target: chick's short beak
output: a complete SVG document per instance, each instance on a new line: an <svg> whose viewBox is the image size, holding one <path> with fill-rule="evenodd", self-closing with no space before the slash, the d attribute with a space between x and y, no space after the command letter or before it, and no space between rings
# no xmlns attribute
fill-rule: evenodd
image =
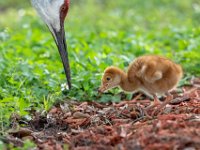
<svg viewBox="0 0 200 150"><path fill-rule="evenodd" d="M98 93L100 93L100 94L105 92L107 90L108 84L104 85L100 85L102 86L98 89Z"/></svg>
<svg viewBox="0 0 200 150"><path fill-rule="evenodd" d="M101 87L98 89L98 93L101 94L104 92L103 87Z"/></svg>

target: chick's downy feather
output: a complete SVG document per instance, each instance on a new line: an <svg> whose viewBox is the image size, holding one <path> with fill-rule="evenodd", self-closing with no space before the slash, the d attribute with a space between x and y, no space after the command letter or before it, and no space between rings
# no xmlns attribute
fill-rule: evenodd
<svg viewBox="0 0 200 150"><path fill-rule="evenodd" d="M178 83L182 76L182 69L180 65L176 64L170 60L166 58L159 56L154 56L148 55L150 56L141 56L131 63L128 69L127 75L129 82L135 82L135 79L139 80L140 86L139 85L140 90L144 91L150 94L155 94L153 93L162 94L174 88Z"/></svg>

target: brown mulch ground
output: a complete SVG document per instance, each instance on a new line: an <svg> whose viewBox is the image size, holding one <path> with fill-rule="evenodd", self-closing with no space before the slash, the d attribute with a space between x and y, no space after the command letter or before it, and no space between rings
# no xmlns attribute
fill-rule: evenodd
<svg viewBox="0 0 200 150"><path fill-rule="evenodd" d="M194 150L200 149L200 79L194 79L192 82L193 86L184 86L181 93L174 93L174 100L163 109L163 111L158 114L153 118L146 118L144 112L144 108L149 105L151 101L145 97L145 99L140 95L135 96L133 100L129 101L124 100L119 103L102 104L94 102L85 102L65 101L67 102L55 106L45 115L35 114L33 119L25 127L21 127L19 130L10 132L9 136L5 139L8 143L12 143L17 146L22 146L25 139L30 139L36 143L38 149L61 150L66 148L77 150L113 150L111 149L128 150L132 149L137 150L147 150L160 149L164 150L173 149L177 150L181 149ZM13 123L13 127L18 125L20 119L14 116Z"/></svg>

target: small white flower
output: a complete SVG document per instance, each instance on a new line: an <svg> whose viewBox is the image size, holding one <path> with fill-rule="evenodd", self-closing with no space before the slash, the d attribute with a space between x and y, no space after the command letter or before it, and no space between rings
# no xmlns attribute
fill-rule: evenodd
<svg viewBox="0 0 200 150"><path fill-rule="evenodd" d="M61 85L61 91L69 90L69 88L67 84L68 83L64 83L62 84Z"/></svg>

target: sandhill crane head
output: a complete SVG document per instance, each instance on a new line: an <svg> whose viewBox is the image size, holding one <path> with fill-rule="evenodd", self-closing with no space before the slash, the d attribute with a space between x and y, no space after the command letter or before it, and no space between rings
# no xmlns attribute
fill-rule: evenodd
<svg viewBox="0 0 200 150"><path fill-rule="evenodd" d="M69 88L71 88L71 84L70 69L68 58L67 46L65 37L64 22L66 16L68 12L69 6L69 0L31 0L32 2L33 7L34 7L43 20L47 25L53 36L59 51L61 57L65 72Z"/></svg>

